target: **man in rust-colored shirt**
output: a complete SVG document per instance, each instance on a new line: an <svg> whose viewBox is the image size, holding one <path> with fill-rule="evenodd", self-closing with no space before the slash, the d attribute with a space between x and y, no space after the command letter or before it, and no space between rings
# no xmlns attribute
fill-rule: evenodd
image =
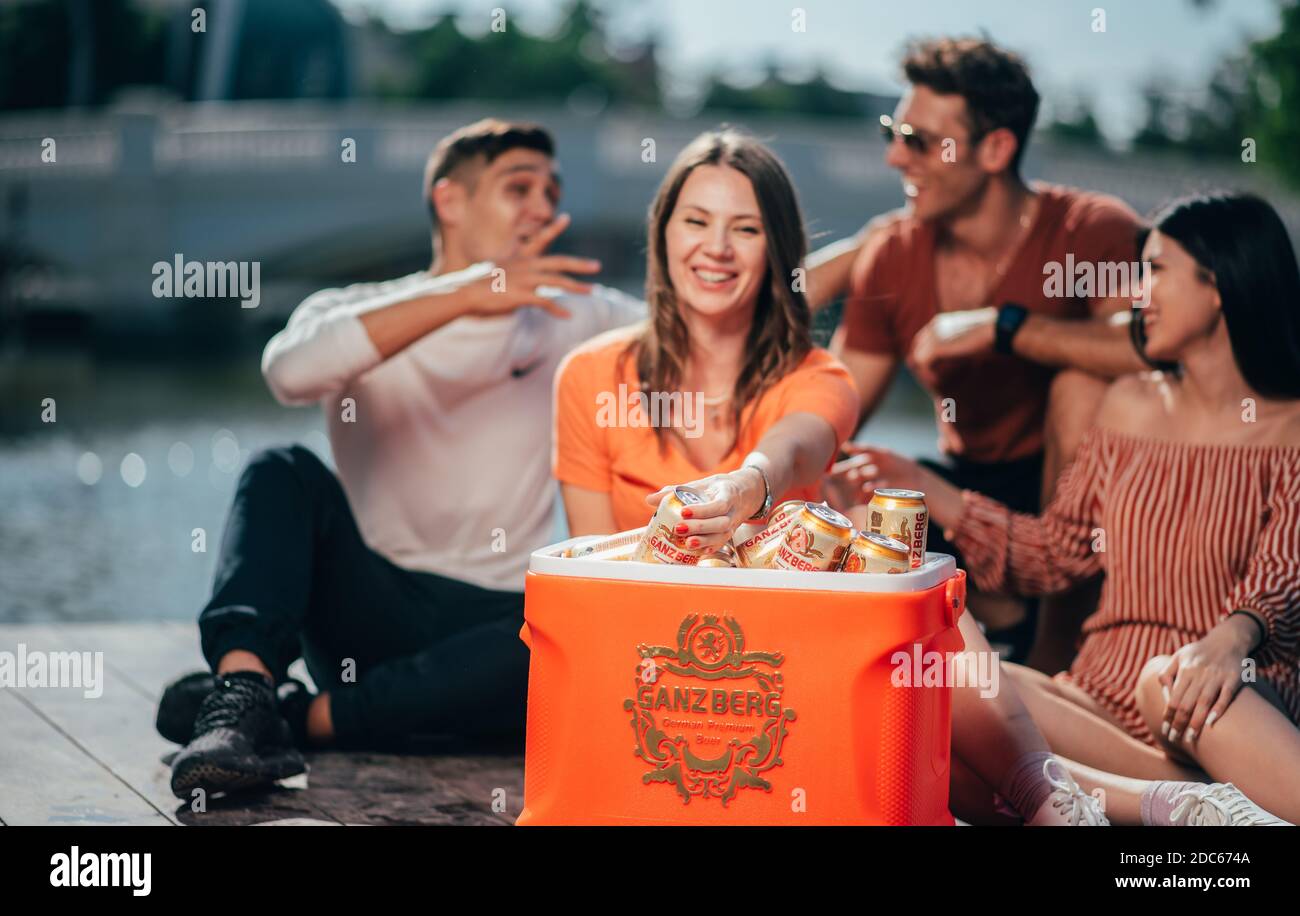
<svg viewBox="0 0 1300 916"><path fill-rule="evenodd" d="M871 416L904 361L934 399L943 461L932 465L959 486L983 492L1021 511L1037 512L1092 421L1107 379L1143 368L1125 327L1132 299L1139 298L1138 218L1117 198L1058 186L1026 183L1018 172L1023 149L1037 112L1038 96L1021 59L980 39L942 39L912 46L902 68L911 85L893 117L880 119L888 144L886 161L900 172L907 205L868 235L853 265L843 320L831 347L853 373L861 397L863 422ZM1013 601L979 596L970 607L1013 661L1025 657L1033 636L1034 609ZM870 448L867 467L852 476L850 489L861 499L873 486L888 486L889 451ZM930 530L930 549L956 553L939 530ZM1060 645L1044 667L1062 663Z"/></svg>

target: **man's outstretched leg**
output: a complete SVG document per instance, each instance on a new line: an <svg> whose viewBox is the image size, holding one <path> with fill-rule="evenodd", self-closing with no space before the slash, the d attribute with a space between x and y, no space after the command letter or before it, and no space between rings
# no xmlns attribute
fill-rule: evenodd
<svg viewBox="0 0 1300 916"><path fill-rule="evenodd" d="M337 478L307 449L295 447L262 451L252 458L241 477L223 538L212 598L199 617L203 653L216 676L216 687L201 702L190 741L173 761L172 788L177 797L188 798L195 787L215 792L261 784L303 772L306 766L296 746L305 730L306 704L299 702L292 729L276 698L275 685L287 680L287 666L300 654L300 639L312 615L333 616L374 606L385 608L386 616L433 617L433 608L416 605L404 580L421 576L394 566L365 546Z"/></svg>

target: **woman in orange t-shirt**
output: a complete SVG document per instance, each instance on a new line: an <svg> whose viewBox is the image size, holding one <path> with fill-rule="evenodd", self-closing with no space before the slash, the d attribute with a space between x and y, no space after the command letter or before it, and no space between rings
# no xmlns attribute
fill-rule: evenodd
<svg viewBox="0 0 1300 916"><path fill-rule="evenodd" d="M558 370L556 385L555 475L560 481L571 534L604 534L645 525L670 487L687 482L708 489L712 499L695 507L678 531L691 547L712 549L725 543L740 525L787 498L819 498L819 479L832 463L838 444L851 437L857 422L858 399L850 374L831 354L811 344L809 307L800 282L807 241L792 184L779 160L761 143L736 131L704 133L685 149L669 171L652 206L649 226L648 323L601 335L571 353Z"/></svg>

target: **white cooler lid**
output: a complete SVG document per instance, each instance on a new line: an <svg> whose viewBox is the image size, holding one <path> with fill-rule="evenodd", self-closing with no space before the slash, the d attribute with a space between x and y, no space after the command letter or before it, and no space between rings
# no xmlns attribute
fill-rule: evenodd
<svg viewBox="0 0 1300 916"><path fill-rule="evenodd" d="M956 573L955 558L946 554L927 552L925 564L906 573L846 573L715 567L700 567L625 561L594 560L587 558L567 558L561 555L567 548L590 537L575 537L531 553L529 571L534 574L580 578L774 589L815 590L845 592L894 593L926 590L946 581Z"/></svg>

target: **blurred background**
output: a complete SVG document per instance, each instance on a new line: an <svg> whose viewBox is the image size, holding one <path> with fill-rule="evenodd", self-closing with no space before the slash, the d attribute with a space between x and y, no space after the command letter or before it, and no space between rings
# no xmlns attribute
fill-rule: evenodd
<svg viewBox="0 0 1300 916"><path fill-rule="evenodd" d="M244 460L265 445L299 440L329 458L319 411L276 406L258 374L259 351L300 300L318 288L400 275L429 264L429 229L419 183L424 160L440 136L488 114L541 121L556 133L572 227L558 247L602 258L606 282L638 294L644 274L644 211L666 166L691 136L722 121L744 125L775 145L795 177L814 244L830 242L903 201L875 125L902 92L896 62L909 37L980 33L1025 55L1045 102L1026 162L1028 176L1116 193L1143 213L1174 194L1219 184L1265 193L1300 239L1300 10L1296 0L1144 0L1140 3L917 0L911 3L739 0L493 0L0 0L0 622L194 617L207 596L225 512ZM185 260L259 262L262 302L154 297L152 264ZM868 438L917 453L935 452L931 407L906 378L867 429ZM824 341L838 318L834 308L818 324ZM642 160L645 138L655 140L656 162ZM347 139L356 145L354 163L340 156ZM191 549L201 528L207 551Z"/></svg>

